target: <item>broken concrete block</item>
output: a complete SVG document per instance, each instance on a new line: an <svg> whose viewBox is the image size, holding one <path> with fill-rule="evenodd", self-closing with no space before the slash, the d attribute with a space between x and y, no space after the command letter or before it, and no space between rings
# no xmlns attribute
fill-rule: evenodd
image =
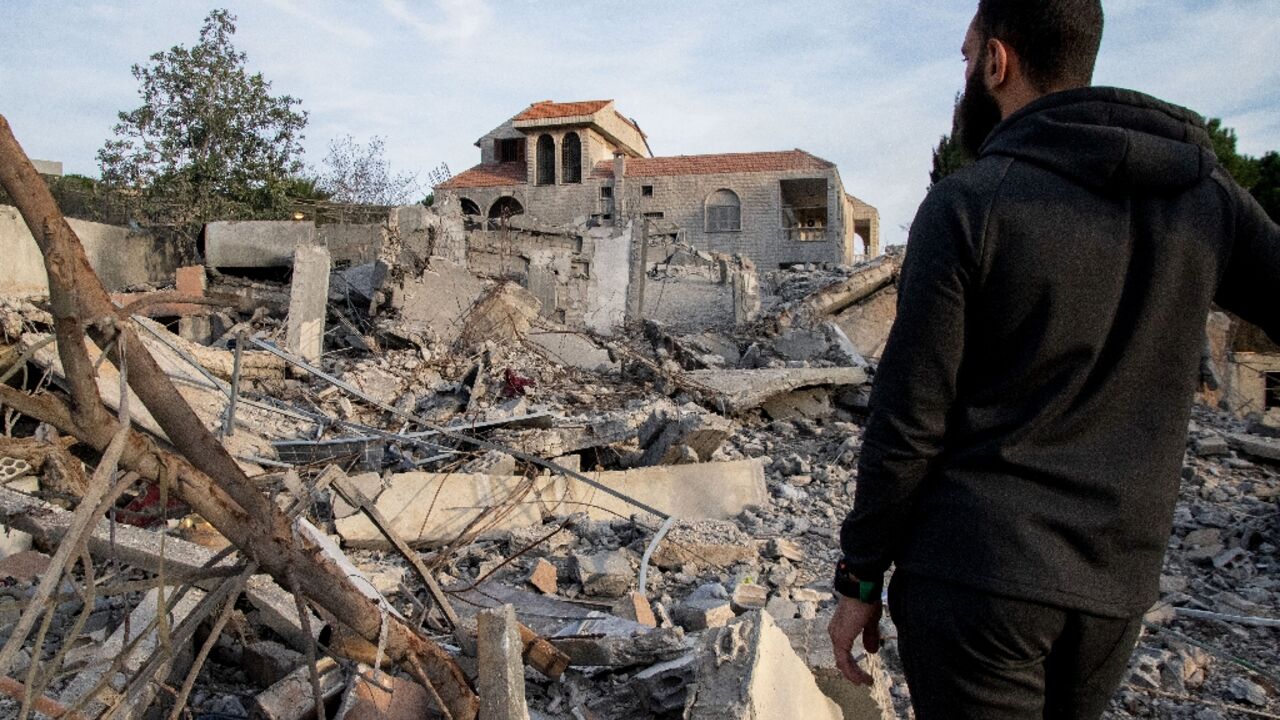
<svg viewBox="0 0 1280 720"><path fill-rule="evenodd" d="M575 569L585 594L589 595L609 597L620 597L628 592L636 576L636 572L632 567L629 553L624 549L591 554L577 554L573 556Z"/></svg>
<svg viewBox="0 0 1280 720"><path fill-rule="evenodd" d="M688 457L687 451L691 450L693 462L708 461L733 431L733 422L720 416L707 414L699 409L691 413L678 415L657 410L642 427L639 436L640 443L645 450L638 464L644 466L680 464Z"/></svg>
<svg viewBox="0 0 1280 720"><path fill-rule="evenodd" d="M322 355L328 299L328 293L331 261L327 248L310 245L300 245L295 249L287 326L286 347L307 362L317 363Z"/></svg>
<svg viewBox="0 0 1280 720"><path fill-rule="evenodd" d="M893 708L890 690L893 684L881 663L880 655L867 655L859 643L855 644L855 660L874 677L872 687L854 685L845 679L836 666L835 658L827 629L834 609L827 609L812 619L798 619L775 622L786 635L792 648L813 674L819 688L843 710L845 720L879 720L883 717L881 708Z"/></svg>
<svg viewBox="0 0 1280 720"><path fill-rule="evenodd" d="M791 561L798 562L803 560L805 556L801 548L795 541L788 538L779 537L771 539L766 543L764 553L768 558L775 559L780 559L784 558Z"/></svg>
<svg viewBox="0 0 1280 720"><path fill-rule="evenodd" d="M1228 454L1230 450L1230 446L1225 438L1220 435L1215 434L1196 439L1193 444L1193 449L1196 455L1202 457L1218 456Z"/></svg>
<svg viewBox="0 0 1280 720"><path fill-rule="evenodd" d="M764 720L793 717L809 720L840 720L844 717L839 707L820 690L812 673L792 648L786 635L765 612L755 611L743 616L733 623L708 633L704 638L697 665L695 686L691 690L685 716L691 720Z"/></svg>
<svg viewBox="0 0 1280 720"><path fill-rule="evenodd" d="M130 614L128 623L122 623L98 649L97 660L79 672L59 696L59 701L68 706L74 706L94 689L112 664L121 654L125 657L120 673L112 678L108 686L118 692L123 691L127 680L140 670L158 652L162 652L158 626L150 625L160 610L160 588L152 588ZM169 586L163 589L165 605L174 605L167 613L169 628L176 628L196 607L205 594L198 589L190 589L174 603L179 587ZM172 656L163 662L160 678L184 673L192 661L193 649L189 643L183 646L172 646ZM150 704L157 690L154 684L148 684L142 691L123 704L123 717L139 717ZM100 693L85 706L84 711L88 716L98 716L111 701L105 700L107 693ZM131 644L133 648L126 653L126 647Z"/></svg>
<svg viewBox="0 0 1280 720"><path fill-rule="evenodd" d="M417 278L407 280L402 287L392 289L391 305L400 310L400 322L404 330L411 333L424 333L433 337L443 345L450 345L457 340L463 329L463 319L467 312L483 294L485 287L464 265L433 257L429 262L429 269Z"/></svg>
<svg viewBox="0 0 1280 720"><path fill-rule="evenodd" d="M796 617L799 611L798 604L786 598L776 594L774 597L770 598L766 605L765 610L769 615L778 620L787 620Z"/></svg>
<svg viewBox="0 0 1280 720"><path fill-rule="evenodd" d="M388 486L378 495L375 505L397 534L411 545L451 542L466 530L489 508L502 507L502 512L489 514L479 525L484 531L505 530L542 524L537 494L526 489L529 481L519 476L494 476L478 474L409 472L391 476ZM345 545L358 548L388 548L390 544L372 521L362 513L335 520L335 526ZM553 479L538 480L534 490L553 484Z"/></svg>
<svg viewBox="0 0 1280 720"><path fill-rule="evenodd" d="M243 668L247 676L268 687L284 678L305 662L302 654L279 643L268 640L261 640L244 646L242 657Z"/></svg>
<svg viewBox="0 0 1280 720"><path fill-rule="evenodd" d="M769 505L763 465L757 458L737 461L637 468L625 471L590 473L591 478L631 498L649 505L663 512L687 519L731 519L750 506L764 507ZM589 501L590 506L583 508L591 518L605 520L633 514L637 509L630 504L601 492L580 481L568 479L565 499Z"/></svg>
<svg viewBox="0 0 1280 720"><path fill-rule="evenodd" d="M613 605L611 610L613 614L649 627L657 627L657 620L650 603L646 597L640 593L634 591L627 594Z"/></svg>
<svg viewBox="0 0 1280 720"><path fill-rule="evenodd" d="M739 583L734 589L731 598L731 605L736 613L746 612L752 610L764 609L767 605L769 592L767 587L751 583Z"/></svg>
<svg viewBox="0 0 1280 720"><path fill-rule="evenodd" d="M810 361L825 355L830 348L830 343L824 333L818 330L796 329L788 329L772 340L775 352L787 360L800 361Z"/></svg>
<svg viewBox="0 0 1280 720"><path fill-rule="evenodd" d="M504 282L485 293L469 310L463 320L465 326L458 341L462 347L470 347L488 340L503 344L516 342L528 333L532 323L538 316L541 305L537 297L515 283Z"/></svg>
<svg viewBox="0 0 1280 720"><path fill-rule="evenodd" d="M557 568L544 558L538 558L527 580L533 586L545 594L554 595L557 591Z"/></svg>
<svg viewBox="0 0 1280 720"><path fill-rule="evenodd" d="M549 638L555 647L568 655L572 666L614 667L618 668L645 665L678 657L688 652L689 648L682 628L661 628L631 635L606 634L600 637L585 637Z"/></svg>
<svg viewBox="0 0 1280 720"><path fill-rule="evenodd" d="M293 261L295 248L300 245L316 246L316 228L313 222L291 221L221 221L208 223L204 226L205 248L205 264L210 267L221 268L233 267L240 268L289 267Z"/></svg>
<svg viewBox="0 0 1280 720"><path fill-rule="evenodd" d="M834 412L830 392L823 388L809 388L775 396L763 403L761 407L772 420L791 420L799 418L821 419L830 417Z"/></svg>
<svg viewBox="0 0 1280 720"><path fill-rule="evenodd" d="M867 381L866 372L860 368L776 368L737 370L700 370L687 373L677 380L681 385L693 391L711 391L711 396L704 401L707 406L719 412L735 414L759 407L771 398L808 387L824 387L835 388L861 385Z"/></svg>
<svg viewBox="0 0 1280 720"><path fill-rule="evenodd" d="M528 720L522 652L523 648L513 606L505 605L499 608L481 611L477 617L479 719L484 720Z"/></svg>
<svg viewBox="0 0 1280 720"><path fill-rule="evenodd" d="M312 691L310 666L303 665L255 697L252 717L264 720L298 720L314 714L315 703ZM337 696L346 685L345 674L335 660L323 656L316 664L320 679L321 695L326 700Z"/></svg>
<svg viewBox="0 0 1280 720"><path fill-rule="evenodd" d="M714 598L697 598L688 600L676 607L672 613L674 622L686 629L692 631L721 627L736 617L729 600Z"/></svg>
<svg viewBox="0 0 1280 720"><path fill-rule="evenodd" d="M662 716L682 709L693 681L698 657L697 653L690 653L671 660L656 664L636 674L632 679L634 691L644 708L656 716Z"/></svg>
<svg viewBox="0 0 1280 720"><path fill-rule="evenodd" d="M552 361L566 366L593 372L616 372L621 366L610 357L610 353L588 337L568 329L551 331L533 330L525 338L532 348Z"/></svg>
<svg viewBox="0 0 1280 720"><path fill-rule="evenodd" d="M1227 440L1234 449L1252 458L1274 462L1280 462L1280 440L1253 435L1237 434L1228 434Z"/></svg>
<svg viewBox="0 0 1280 720"><path fill-rule="evenodd" d="M733 522L718 520L704 520L695 522L679 522L674 524L652 555L651 560L658 568L673 569L690 562L725 568L739 562L746 562L755 559L758 553L754 541Z"/></svg>

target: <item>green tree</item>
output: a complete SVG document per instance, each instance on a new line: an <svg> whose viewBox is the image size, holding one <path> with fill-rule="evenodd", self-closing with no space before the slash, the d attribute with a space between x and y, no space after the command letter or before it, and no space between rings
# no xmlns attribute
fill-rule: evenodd
<svg viewBox="0 0 1280 720"><path fill-rule="evenodd" d="M288 95L271 96L271 84L259 73L248 73L245 54L234 47L235 17L224 9L215 9L204 20L198 43L189 48L179 45L152 55L147 65L134 65L131 72L138 81L142 106L119 114L113 138L97 153L104 181L112 185L140 190L155 205L169 207L171 220L201 222L221 216L270 216L282 213L292 177L302 170L302 132L307 122L306 112L296 109L301 101Z"/></svg>
<svg viewBox="0 0 1280 720"><path fill-rule="evenodd" d="M1256 161L1257 179L1251 191L1254 196L1273 221L1280 223L1280 152L1270 151Z"/></svg>
<svg viewBox="0 0 1280 720"><path fill-rule="evenodd" d="M955 106L951 133L942 135L937 147L932 151L932 168L930 172L930 187L949 175L974 162L974 158L958 139L956 117L957 119L960 95L955 97Z"/></svg>
<svg viewBox="0 0 1280 720"><path fill-rule="evenodd" d="M1233 128L1224 127L1220 118L1210 118L1206 124L1214 151L1220 163L1243 188L1252 189L1259 179L1258 160L1239 153L1237 149L1237 136Z"/></svg>

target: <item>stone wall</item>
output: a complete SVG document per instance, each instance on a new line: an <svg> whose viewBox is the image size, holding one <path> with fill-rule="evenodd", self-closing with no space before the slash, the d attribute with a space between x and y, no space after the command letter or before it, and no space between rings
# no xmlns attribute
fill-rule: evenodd
<svg viewBox="0 0 1280 720"><path fill-rule="evenodd" d="M517 199L529 220L540 225L570 226L586 222L592 215L605 224L624 218L661 213L660 222L676 226L687 243L707 251L749 257L763 272L796 263L849 264L855 255L853 227L844 221L848 204L838 175L834 170L702 175L686 175L645 178L626 177L621 188L613 188L613 180L585 176L582 184L542 186L526 185L442 191L454 202L463 197L475 202L484 216L502 196ZM826 178L827 184L828 226L824 241L787 240L783 225L780 179ZM741 231L706 232L704 199L718 189L730 189L738 196L741 204ZM601 187L610 188L614 198L602 198ZM645 185L653 188L650 197L644 194Z"/></svg>
<svg viewBox="0 0 1280 720"><path fill-rule="evenodd" d="M91 265L109 291L121 290L134 285L172 282L175 270L182 263L177 243L169 242L147 232L75 219L68 219L68 223L82 243ZM4 262L0 263L0 295L19 297L45 296L48 292L47 277L41 252L17 209L9 206L0 206L0 248L4 248Z"/></svg>

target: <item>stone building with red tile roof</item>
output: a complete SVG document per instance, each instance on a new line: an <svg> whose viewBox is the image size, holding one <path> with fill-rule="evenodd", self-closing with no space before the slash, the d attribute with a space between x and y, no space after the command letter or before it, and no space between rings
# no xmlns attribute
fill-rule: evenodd
<svg viewBox="0 0 1280 720"><path fill-rule="evenodd" d="M612 99L574 102L538 101L477 140L482 162L435 188L439 197L458 202L465 214L499 223L502 218L521 213L547 225L616 224L645 219L653 232L673 236L701 250L748 257L764 270L804 263L845 264L879 253L879 216L875 208L845 192L836 165L802 150L654 157L640 125L618 112Z"/></svg>

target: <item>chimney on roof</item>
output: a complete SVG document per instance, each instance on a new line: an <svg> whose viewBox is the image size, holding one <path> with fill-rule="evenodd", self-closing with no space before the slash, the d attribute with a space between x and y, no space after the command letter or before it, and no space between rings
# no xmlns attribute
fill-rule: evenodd
<svg viewBox="0 0 1280 720"><path fill-rule="evenodd" d="M624 197L623 188L626 165L626 155L621 151L615 151L613 163L613 191L614 213L615 222L624 215Z"/></svg>

